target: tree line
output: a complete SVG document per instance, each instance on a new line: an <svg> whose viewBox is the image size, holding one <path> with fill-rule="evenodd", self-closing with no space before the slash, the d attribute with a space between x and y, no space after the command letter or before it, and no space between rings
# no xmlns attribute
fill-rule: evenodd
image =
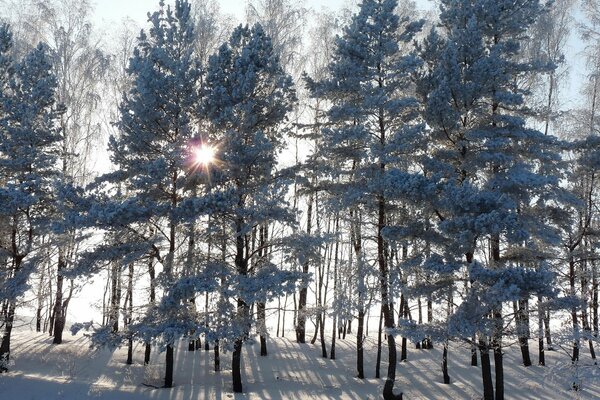
<svg viewBox="0 0 600 400"><path fill-rule="evenodd" d="M480 365L484 400L504 399L503 348L515 339L525 367L532 365L528 339L537 338L537 363L545 366L545 352L568 343L573 368L578 368L581 346L586 344L593 359L598 336L597 201L596 169L600 168L596 115L599 15L595 1L578 3L586 18L579 26L589 74L577 108L565 113L563 87L568 69L564 53L576 4L572 0L542 1L441 0L439 13L418 18L414 3L391 0L363 0L353 12L316 13L288 0L250 1L246 25L235 26L214 2L178 0L168 6L162 0L137 37L129 24L115 37L116 48L108 52L97 38L90 20L92 9L87 1L62 0L48 3L31 2L0 27L0 313L0 372L9 370L11 333L21 306L35 309L36 331L48 332L60 345L70 300L88 278L106 275L101 322L73 324L73 330L90 329L93 346L128 346L127 364L133 363L134 342L144 343L144 363L149 364L153 349L165 352L164 387L172 387L175 345L186 339L190 351L214 349L214 370L220 370L220 351L232 352L233 391L243 391L241 361L244 341L258 334L262 356L269 354L267 320L276 320L276 336L283 336L291 325L298 343L306 343L313 323L312 343L320 340L322 356L334 359L336 339L356 334L356 376L365 379L364 347L371 312L378 313L376 377L380 377L383 348L388 351L383 398L402 398L395 386L398 361L407 361L409 342L421 350L442 346L441 380L451 383L449 342L469 347L473 366ZM108 135L108 168L96 168L102 135ZM551 320L568 321L568 330L553 332Z"/></svg>

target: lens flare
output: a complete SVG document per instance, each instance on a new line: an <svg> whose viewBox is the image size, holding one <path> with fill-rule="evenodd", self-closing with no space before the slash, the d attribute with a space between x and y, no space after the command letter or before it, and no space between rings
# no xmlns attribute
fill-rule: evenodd
<svg viewBox="0 0 600 400"><path fill-rule="evenodd" d="M194 152L194 160L197 165L201 165L206 167L215 161L215 150L213 147L206 145L202 145L194 149L193 154Z"/></svg>

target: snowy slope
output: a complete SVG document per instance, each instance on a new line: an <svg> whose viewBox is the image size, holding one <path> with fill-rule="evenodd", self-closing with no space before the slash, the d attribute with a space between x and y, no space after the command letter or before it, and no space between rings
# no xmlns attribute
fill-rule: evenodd
<svg viewBox="0 0 600 400"><path fill-rule="evenodd" d="M166 400L207 399L378 399L384 379L374 379L376 344L371 337L366 342L366 371L369 377L363 380L354 378L354 340L337 340L337 360L321 359L319 345L298 345L291 340L292 333L288 333L289 338L270 338L269 343L269 357L259 357L259 343L245 345L244 362L244 394L234 395L231 390L230 353L222 354L222 372L213 372L213 351L187 352L187 343L181 342L176 355L175 387L171 389L155 389L141 384L159 384L163 373L163 355L154 354L153 364L144 370L142 345L136 348L132 367L125 365L126 349L93 351L88 348L89 340L81 334L74 336L67 335L64 345L54 346L46 335L22 330L14 334L13 350L14 362L9 373L0 375L0 400L59 399L162 399ZM520 365L518 348L514 346L505 350L506 399L600 399L600 369L592 364L587 352L583 352L580 373L584 389L579 392L568 391L574 370L565 354L557 351L547 353L548 367L534 366L527 368ZM449 366L453 384L447 385L441 384L440 361L440 349L428 350L409 349L409 361L399 365L397 387L405 392L404 399L477 399L481 397L480 369L469 365L469 350L455 343L450 349ZM380 373L385 377L386 365L383 361Z"/></svg>

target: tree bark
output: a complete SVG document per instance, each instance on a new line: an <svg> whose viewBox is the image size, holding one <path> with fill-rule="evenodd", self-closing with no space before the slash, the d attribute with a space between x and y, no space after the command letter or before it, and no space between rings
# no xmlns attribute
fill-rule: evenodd
<svg viewBox="0 0 600 400"><path fill-rule="evenodd" d="M484 400L494 400L494 390L491 371L491 365L490 361L489 348L487 341L481 338L479 340L479 347L481 363L482 379L483 382Z"/></svg>
<svg viewBox="0 0 600 400"><path fill-rule="evenodd" d="M306 343L306 315L307 293L308 289L306 285L303 285L299 293L299 297L296 321L296 339L298 343ZM313 201L314 197L312 194L309 198L307 213L307 235L311 235L312 225L312 221ZM305 262L302 266L302 271L305 277L308 277L309 263Z"/></svg>
<svg viewBox="0 0 600 400"><path fill-rule="evenodd" d="M7 372L10 359L10 355L11 351L10 347L11 343L11 336L14 320L16 304L14 301L7 302L3 305L2 315L4 326L4 330L1 343L0 344L0 373Z"/></svg>
<svg viewBox="0 0 600 400"><path fill-rule="evenodd" d="M63 300L63 281L64 283L63 271L66 266L65 264L66 260L65 259L64 251L61 247L59 251L56 284L56 292L54 308L54 323L53 332L54 336L53 340L53 344L62 344L62 334L64 329L66 317L62 306Z"/></svg>
<svg viewBox="0 0 600 400"><path fill-rule="evenodd" d="M382 337L383 315L383 307L381 307L379 322L378 327L377 353L376 358L375 376L378 380L380 377L381 354L382 352Z"/></svg>
<svg viewBox="0 0 600 400"><path fill-rule="evenodd" d="M232 356L232 369L233 391L236 393L242 393L243 387L241 377L241 370L242 348L243 342L248 333L248 327L246 326L249 320L249 305L240 297L237 301L237 311L239 320L244 326L242 336L236 339L234 345L234 350ZM248 275L248 261L245 255L245 239L243 229L244 222L240 217L236 222L236 251L235 262L237 273L242 276Z"/></svg>
<svg viewBox="0 0 600 400"><path fill-rule="evenodd" d="M133 365L133 334L130 330L131 325L133 320L133 288L134 270L134 266L131 262L128 267L128 272L129 274L128 279L126 299L126 307L127 313L126 317L125 322L128 332L127 334L128 338L128 349L126 365Z"/></svg>
<svg viewBox="0 0 600 400"><path fill-rule="evenodd" d="M444 343L443 347L442 362L442 366L443 380L444 384L450 384L450 377L448 373L448 342L447 339Z"/></svg>
<svg viewBox="0 0 600 400"><path fill-rule="evenodd" d="M544 317L543 300L541 295L538 295L538 365L545 366L544 338L544 331L543 327L544 321Z"/></svg>

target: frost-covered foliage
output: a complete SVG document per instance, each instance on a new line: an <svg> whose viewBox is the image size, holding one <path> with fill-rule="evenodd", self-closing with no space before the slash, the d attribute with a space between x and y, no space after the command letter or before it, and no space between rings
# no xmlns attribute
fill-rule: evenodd
<svg viewBox="0 0 600 400"><path fill-rule="evenodd" d="M194 57L194 35L190 4L186 1L176 1L172 8L160 1L160 11L150 14L150 30L141 32L127 71L132 82L130 90L124 94L120 107L120 120L117 124L118 133L110 138L109 149L112 162L119 169L98 179L95 196L83 221L108 232L109 241L83 256L79 273L91 272L103 261L115 262L122 268L132 263L154 258L162 265L162 272L152 282L164 291L169 289L182 269L182 257L176 252L186 239L179 228L187 221L207 212L208 203L196 198L190 188L194 186L196 170L191 159L192 147L197 134L198 120L200 69ZM137 324L138 335L146 339L160 340L167 345L167 368L165 385L172 385L172 344L182 333L178 325L182 304L168 303L170 307L161 309L160 323L154 318L145 319L148 324ZM151 303L147 312L151 314L158 312Z"/></svg>
<svg viewBox="0 0 600 400"><path fill-rule="evenodd" d="M35 268L39 254L41 236L50 232L52 222L49 217L54 206L53 193L60 177L60 170L57 165L61 135L56 123L63 110L55 102L56 79L51 72L52 67L47 46L40 44L20 60L13 60L10 55L12 39L9 27L5 24L0 27L0 126L0 220L2 224L0 240L0 300L1 304L0 327L4 330L0 350L0 358L8 362L10 354L10 338L15 310L18 300L28 288L28 280ZM0 371L6 370L6 364L2 364Z"/></svg>
<svg viewBox="0 0 600 400"><path fill-rule="evenodd" d="M296 100L291 77L285 73L273 48L271 41L259 24L252 27L237 26L227 42L210 58L205 82L203 111L210 124L209 140L217 147L217 161L211 171L211 190L228 190L231 207L211 215L220 221L226 232L225 244L231 243L235 249L233 259L224 259L230 273L223 278L223 287L235 290L231 295L221 290L220 297L233 297L237 304L237 310L231 321L233 328L228 339L234 342L233 363L233 375L234 391L242 391L240 371L241 346L248 334L252 321L249 311L250 305L256 301L263 304L275 295L292 291L298 278L294 273L283 271L268 261L272 252L286 253L295 243L289 238L276 239L262 237L257 249L253 243L254 232L276 222L288 226L295 221L285 197L291 172L277 169L277 156L283 148L289 126L287 117Z"/></svg>
<svg viewBox="0 0 600 400"><path fill-rule="evenodd" d="M367 271L359 215L363 214L365 219L375 220L377 243L378 277L384 312L385 325L388 330L394 328L394 318L391 312L390 276L387 257L388 245L381 234L390 221L387 216L389 205L385 192L386 178L389 166L407 168L407 160L415 149L415 139L421 135L424 126L418 123L418 102L411 92L411 77L420 63L414 53L403 53L401 45L411 42L423 25L423 21L412 22L408 17L400 17L396 14L397 0L364 0L341 36L337 38L333 58L329 65L328 76L318 81L306 80L313 97L327 100L330 104L327 114L328 122L322 133L313 163L321 175L319 185L335 197L336 206L350 212L356 259L359 315L364 314L367 293L366 288ZM395 376L395 345L393 337L389 335L390 367L384 391L384 398L393 398L392 392ZM359 362L358 371L362 378L362 367Z"/></svg>
<svg viewBox="0 0 600 400"><path fill-rule="evenodd" d="M432 294L445 289L449 303L447 308L448 336L468 337L478 334L480 347L487 348L488 334L495 351L497 377L501 368L501 339L504 327L502 304L514 301L526 301L533 295L553 297L553 276L545 266L546 246L558 245L559 237L555 209L566 197L559 186L561 161L559 142L556 138L527 127L528 111L524 101L530 93L517 84L522 77L549 72L552 66L539 60L523 59L520 48L528 29L543 9L539 1L500 2L483 0L441 1L440 29L432 29L419 50L423 66L417 80L417 92L422 104L422 115L428 125L428 135L424 137L418 171L394 171L387 181L390 195L410 202L424 210L422 223L414 234L425 241L429 249L421 264L433 283ZM518 254L520 247L529 249L528 259L511 259L510 254ZM453 307L453 297L462 292L461 302ZM501 378L497 382L498 396L503 396Z"/></svg>

